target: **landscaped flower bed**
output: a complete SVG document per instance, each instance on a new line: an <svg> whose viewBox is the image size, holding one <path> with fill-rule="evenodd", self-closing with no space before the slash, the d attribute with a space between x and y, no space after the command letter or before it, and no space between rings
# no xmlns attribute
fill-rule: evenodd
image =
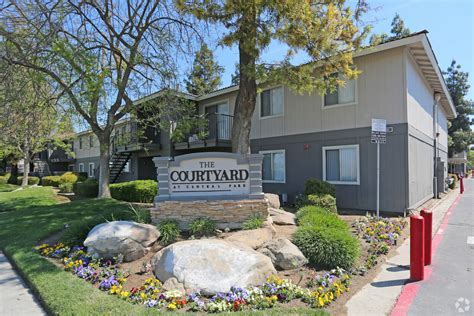
<svg viewBox="0 0 474 316"><path fill-rule="evenodd" d="M120 269L120 260L96 259L84 251L84 247L76 246L70 247L61 242L54 245L44 244L35 248L41 255L61 261L65 270L70 272L86 281L97 285L99 289L133 304L145 305L146 307L173 310L181 309L190 311L223 312L246 310L258 310L271 308L279 304L284 304L296 300L302 301L312 307L319 308L328 306L345 292L349 291L350 275L340 268L332 270L322 276L315 273L305 287L299 286L286 279L282 279L276 276L270 276L263 285L257 287L243 288L232 288L229 292L218 293L212 297L205 297L198 292L186 293L175 290L169 291L164 290L161 281L152 277L146 280L142 286L138 287L128 288L126 283L129 276L126 272Z"/></svg>
<svg viewBox="0 0 474 316"><path fill-rule="evenodd" d="M390 247L395 246L403 231L407 224L407 220L403 218L387 218L371 216L366 216L356 221L353 225L357 234L370 245L365 265L365 269L370 269L377 263L377 259L380 255L387 254L389 251Z"/></svg>

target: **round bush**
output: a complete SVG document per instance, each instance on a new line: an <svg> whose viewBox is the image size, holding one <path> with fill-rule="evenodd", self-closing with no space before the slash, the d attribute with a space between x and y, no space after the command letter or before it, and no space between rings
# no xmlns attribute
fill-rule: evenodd
<svg viewBox="0 0 474 316"><path fill-rule="evenodd" d="M73 184L77 182L78 180L78 176L72 172L67 172L60 176L60 179L61 183L71 183Z"/></svg>
<svg viewBox="0 0 474 316"><path fill-rule="evenodd" d="M356 238L352 236L348 229L344 230L336 228L319 227L311 225L307 225L298 228L293 237L293 242L303 253L312 265L326 269L332 269L337 267L341 267L345 269L350 269L358 258L360 253L360 249L359 244Z"/></svg>
<svg viewBox="0 0 474 316"><path fill-rule="evenodd" d="M72 183L66 182L59 184L59 188L60 192L65 193L72 193L74 191L73 188L74 184Z"/></svg>
<svg viewBox="0 0 474 316"><path fill-rule="evenodd" d="M98 196L99 187L97 181L92 179L89 180L89 179L84 182L78 182L73 185L74 192L77 196L94 198Z"/></svg>
<svg viewBox="0 0 474 316"><path fill-rule="evenodd" d="M157 194L158 190L157 182L153 180L135 180L137 181L123 182L124 183L111 184L110 187L111 194L114 199L126 201L131 202L152 203L154 199Z"/></svg>
<svg viewBox="0 0 474 316"><path fill-rule="evenodd" d="M61 183L61 177L59 176L46 176L41 179L41 181L43 186L48 186L59 187L59 186Z"/></svg>
<svg viewBox="0 0 474 316"><path fill-rule="evenodd" d="M324 181L316 179L308 179L305 183L305 187L304 194L308 196L308 195L317 194L328 194L334 197L335 197L336 189L334 185Z"/></svg>
<svg viewBox="0 0 474 316"><path fill-rule="evenodd" d="M319 207L313 206L307 206L302 208L297 212L296 217L297 222L301 227L306 225L311 226L331 228L334 228L342 230L348 230L349 226L335 214L331 213L324 209Z"/></svg>
<svg viewBox="0 0 474 316"><path fill-rule="evenodd" d="M39 184L40 180L40 178L32 176L29 176L28 179L28 185L34 185ZM18 178L17 176L17 184L20 185L22 184L23 176L19 176Z"/></svg>
<svg viewBox="0 0 474 316"><path fill-rule="evenodd" d="M325 209L331 212L336 213L337 213L336 198L329 194L312 194L307 196L307 200L308 204L317 206Z"/></svg>

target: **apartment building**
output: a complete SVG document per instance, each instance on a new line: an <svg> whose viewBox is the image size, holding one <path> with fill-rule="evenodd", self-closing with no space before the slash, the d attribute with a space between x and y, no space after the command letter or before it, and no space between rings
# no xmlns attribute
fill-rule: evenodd
<svg viewBox="0 0 474 316"><path fill-rule="evenodd" d="M376 206L376 147L370 140L372 118L386 119L389 129L386 145L381 145L381 194L380 207L382 211L401 213L418 206L445 188L444 180L447 174L447 121L457 115L427 36L424 31L361 51L355 55L354 62L362 72L356 80L349 81L335 92L321 96L316 93L299 95L294 93L284 86L274 86L263 91L258 97L256 110L252 119L251 151L264 154L263 171L264 192L279 193L283 200L292 203L297 195L303 191L305 181L310 178L322 179L336 185L338 208L350 210L374 210ZM230 86L202 96L183 96L197 103L200 114L206 114L209 124L207 140L201 140L195 135L190 135L186 141L175 143L170 140L169 133L155 129L147 129L144 137L132 137L141 128L131 121L124 121L118 124L115 131L111 164L114 181L155 178L157 174L151 159L156 156L171 156L200 151L230 151L233 113L238 87ZM78 134L74 142L76 156L75 171L86 171L93 177L99 161L98 142L90 131ZM160 95L156 93L136 101L136 105L151 101Z"/></svg>

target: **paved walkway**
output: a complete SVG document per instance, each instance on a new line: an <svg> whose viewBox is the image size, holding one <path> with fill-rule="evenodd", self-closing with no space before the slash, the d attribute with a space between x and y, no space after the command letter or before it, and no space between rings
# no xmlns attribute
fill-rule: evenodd
<svg viewBox="0 0 474 316"><path fill-rule="evenodd" d="M377 316L390 314L393 307L405 284L409 279L409 265L410 259L409 254L410 250L409 243L409 239L406 239L404 243L397 249L397 254L388 259L381 267L380 271L373 281L365 286L346 303L348 316ZM453 192L448 195L431 209L433 213L433 231L436 232L444 216L457 197L457 193Z"/></svg>
<svg viewBox="0 0 474 316"><path fill-rule="evenodd" d="M45 313L30 291L13 269L4 254L0 251L0 315L42 315L46 315Z"/></svg>
<svg viewBox="0 0 474 316"><path fill-rule="evenodd" d="M439 244L435 253L430 267L431 273L425 269L428 274L423 282L418 282L419 289L411 296L414 296L407 315L474 315L474 179L466 179L466 189L456 206L445 222L441 226L440 230L433 241L433 245Z"/></svg>

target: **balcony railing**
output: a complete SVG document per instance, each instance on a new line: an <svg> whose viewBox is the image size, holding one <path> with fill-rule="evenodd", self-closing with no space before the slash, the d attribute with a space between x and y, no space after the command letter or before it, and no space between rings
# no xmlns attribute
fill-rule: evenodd
<svg viewBox="0 0 474 316"><path fill-rule="evenodd" d="M214 113L210 114L207 114L207 125L204 130L202 129L197 129L188 135L185 141L175 142L174 146L176 150L206 147L230 147L231 145L232 128L233 122L233 116L227 114ZM205 137L201 136L205 134Z"/></svg>
<svg viewBox="0 0 474 316"><path fill-rule="evenodd" d="M147 127L140 128L139 124L136 122L131 122L124 128L118 128L114 135L111 138L111 149L112 153L119 152L136 151L141 150L147 148L160 147L160 141L159 128Z"/></svg>

